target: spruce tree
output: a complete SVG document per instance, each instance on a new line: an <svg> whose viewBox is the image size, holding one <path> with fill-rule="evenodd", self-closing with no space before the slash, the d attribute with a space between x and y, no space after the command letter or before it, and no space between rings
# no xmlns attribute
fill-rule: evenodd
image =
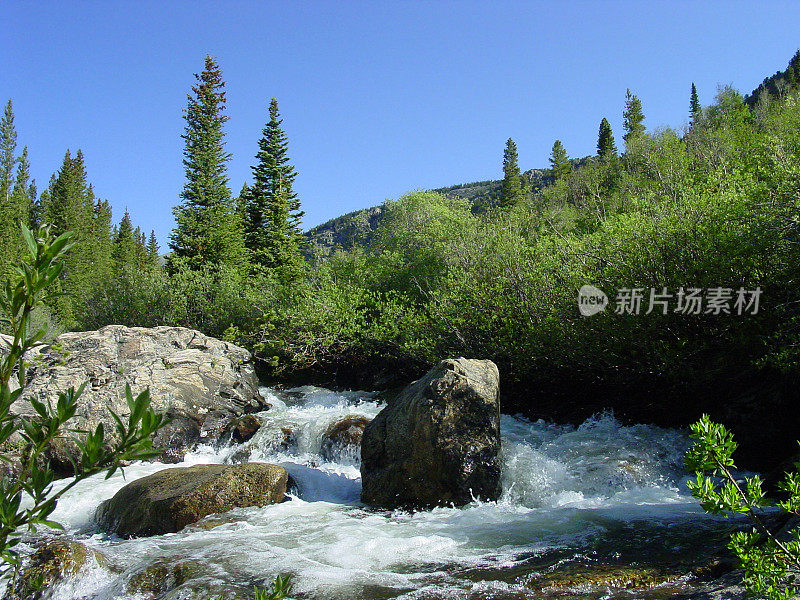
<svg viewBox="0 0 800 600"><path fill-rule="evenodd" d="M300 221L303 215L298 197L292 187L297 174L288 157L288 139L281 126L283 121L280 117L277 100L272 98L269 108L269 120L262 132L262 136L258 143L259 150L255 157L257 162L252 168L254 180L252 186L243 188L240 196L245 196L246 210L246 231L248 247L252 253L254 263L268 269L280 268L295 273L302 262L301 251L304 239L300 228Z"/></svg>
<svg viewBox="0 0 800 600"><path fill-rule="evenodd" d="M246 240L247 242L247 234L248 218L247 213L250 193L250 189L247 183L245 181L238 195L235 199L235 209L245 229Z"/></svg>
<svg viewBox="0 0 800 600"><path fill-rule="evenodd" d="M147 246L147 256L148 266L152 268L158 267L160 262L160 257L159 253L160 249L154 230L151 231Z"/></svg>
<svg viewBox="0 0 800 600"><path fill-rule="evenodd" d="M137 226L134 231L134 237L136 241L136 262L137 268L140 272L148 268L147 237L141 227Z"/></svg>
<svg viewBox="0 0 800 600"><path fill-rule="evenodd" d="M34 230L38 228L40 224L41 200L37 194L36 179L32 179L28 187L28 195L30 202L28 221L30 224L30 229Z"/></svg>
<svg viewBox="0 0 800 600"><path fill-rule="evenodd" d="M90 295L94 293L98 281L105 277L109 268L109 240L110 206L101 202L98 208L92 187L88 185L83 154L79 149L74 158L68 150L60 169L51 180L51 185L42 197L41 218L43 224L50 225L53 233L59 235L67 231L73 231L74 246L65 260L61 280L62 290L69 293L56 299L55 307L62 322L68 328L79 326L81 316Z"/></svg>
<svg viewBox="0 0 800 600"><path fill-rule="evenodd" d="M172 210L177 224L170 237L170 246L176 258L181 259L193 270L208 267L230 267L243 272L247 262L241 222L236 212L228 186L227 163L232 156L224 150L224 125L229 118L224 114L226 100L221 70L213 58L206 55L204 71L195 77L197 82L188 96L188 105L185 113L186 127L182 137L185 143L183 162L186 180L181 196L184 201Z"/></svg>
<svg viewBox="0 0 800 600"><path fill-rule="evenodd" d="M7 275L10 268L22 250L22 239L19 234L19 217L15 200L12 196L15 176L17 133L14 126L14 118L11 99L7 101L0 123L0 275Z"/></svg>
<svg viewBox="0 0 800 600"><path fill-rule="evenodd" d="M699 99L696 87L694 83L691 84L690 105L690 127L693 127L698 121L700 117L702 112L702 108Z"/></svg>
<svg viewBox="0 0 800 600"><path fill-rule="evenodd" d="M603 118L600 125L599 130L597 147L598 155L601 159L609 159L615 157L617 154L617 149L610 124L606 118Z"/></svg>
<svg viewBox="0 0 800 600"><path fill-rule="evenodd" d="M48 193L46 204L42 206L43 216L43 222L51 227L53 235L59 235L70 230L75 233L75 243L77 247L81 242L81 236L86 234L89 230L93 212L93 200L90 196L87 184L83 153L79 150L73 159L71 152L67 150L60 169L52 180Z"/></svg>
<svg viewBox="0 0 800 600"><path fill-rule="evenodd" d="M90 265L95 281L106 281L111 274L112 268L111 254L113 245L111 232L112 212L110 203L106 200L99 200L94 204L90 243ZM94 192L90 184L89 189L90 198L94 198Z"/></svg>
<svg viewBox="0 0 800 600"><path fill-rule="evenodd" d="M116 276L120 276L126 274L132 274L139 267L137 259L137 246L138 242L134 233L134 229L130 215L127 208L117 228L114 236L113 247L111 255L113 268Z"/></svg>
<svg viewBox="0 0 800 600"><path fill-rule="evenodd" d="M517 148L513 139L509 138L507 141L503 158L503 170L504 176L501 188L501 194L498 206L504 209L512 207L522 199L523 192L520 169L518 165L518 157Z"/></svg>
<svg viewBox="0 0 800 600"><path fill-rule="evenodd" d="M10 196L0 203L0 264L9 267L21 259L24 253L24 243L20 233L20 223L29 226L32 203L31 194L35 194L35 186L29 182L30 176L30 168L26 146L17 162L16 176Z"/></svg>
<svg viewBox="0 0 800 600"><path fill-rule="evenodd" d="M625 132L623 138L627 147L631 142L645 133L645 127L643 124L645 117L642 110L641 102L637 96L631 93L630 89L626 89L626 96L625 109L623 113L623 125Z"/></svg>
<svg viewBox="0 0 800 600"><path fill-rule="evenodd" d="M551 175L556 180L561 179L572 172L572 166L566 151L561 141L560 140L556 140L553 145L549 161L551 166Z"/></svg>
<svg viewBox="0 0 800 600"><path fill-rule="evenodd" d="M30 226L30 214L32 209L32 205L35 200L35 183L30 181L30 165L28 157L28 150L26 145L18 161L16 177L11 196L13 201L12 203L16 212L17 220L29 226Z"/></svg>
<svg viewBox="0 0 800 600"><path fill-rule="evenodd" d="M14 180L14 167L17 161L16 155L17 133L15 129L12 102L9 98L6 104L2 118L0 120L0 201L4 207L10 201Z"/></svg>

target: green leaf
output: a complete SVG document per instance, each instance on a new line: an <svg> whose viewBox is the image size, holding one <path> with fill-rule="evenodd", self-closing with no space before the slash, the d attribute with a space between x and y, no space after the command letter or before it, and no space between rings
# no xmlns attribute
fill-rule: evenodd
<svg viewBox="0 0 800 600"><path fill-rule="evenodd" d="M38 252L39 247L31 232L23 223L21 227L22 234L30 255L32 259L36 259Z"/></svg>

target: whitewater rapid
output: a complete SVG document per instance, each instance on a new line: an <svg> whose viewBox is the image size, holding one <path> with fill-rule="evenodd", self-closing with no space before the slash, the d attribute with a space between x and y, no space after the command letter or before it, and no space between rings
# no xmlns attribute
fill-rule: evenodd
<svg viewBox="0 0 800 600"><path fill-rule="evenodd" d="M107 555L113 567L96 565L75 580L58 585L54 591L54 599L137 600L154 597L127 593L129 579L154 564L190 564L193 576L164 597L171 600L210 598L222 593L227 598L251 598L253 585L265 586L278 574L292 573L296 598L461 598L473 594L502 597L531 596L524 578L553 568L555 563L586 557L620 554L637 536L654 537L653 543L668 546L694 543L675 532L712 530L719 521L706 516L687 490L682 458L689 441L683 432L642 425L623 426L611 415L596 416L577 427L553 424L506 415L501 418L503 495L497 503L475 502L464 508L442 508L416 513L370 509L361 504L358 448L343 449L326 459L321 454L323 434L330 425L348 414L373 418L383 407L373 394L361 392L339 392L308 386L286 391L261 389L272 408L257 415L264 425L248 443L220 448L199 447L181 465L259 461L285 466L296 483L290 502L259 508L238 509L220 516L212 516L177 533L125 541L100 531L92 518L97 506L128 482L174 465L139 462L107 480L101 475L84 481L62 498L53 516L75 538ZM505 575L525 567L525 577Z"/></svg>

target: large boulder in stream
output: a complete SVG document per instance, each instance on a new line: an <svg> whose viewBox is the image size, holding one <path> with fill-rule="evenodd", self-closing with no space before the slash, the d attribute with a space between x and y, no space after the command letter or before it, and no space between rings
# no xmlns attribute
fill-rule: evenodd
<svg viewBox="0 0 800 600"><path fill-rule="evenodd" d="M289 478L287 471L279 466L263 463L246 463L234 465L199 465L170 468L136 480L124 486L112 498L99 505L95 518L104 530L126 537L139 537L176 532L210 514L223 513L235 508L267 505L281 502L285 499Z"/></svg>
<svg viewBox="0 0 800 600"><path fill-rule="evenodd" d="M126 384L130 384L134 395L149 386L153 409L172 418L171 422L156 435L155 446L166 449L166 462L180 462L185 451L200 441L213 441L213 436L235 418L269 407L259 393L259 384L247 350L187 328L175 327L140 328L111 325L96 331L66 333L58 336L52 345L38 347L26 358L31 365L28 386L23 397L12 406L12 413L31 415L33 410L25 398L31 396L55 401L60 391L87 383L75 417L69 424L72 428L93 430L101 421L111 436L115 431L109 409L126 418L129 412L124 393ZM70 458L77 457L77 447L70 441L61 440L50 452L51 463L71 470Z"/></svg>
<svg viewBox="0 0 800 600"><path fill-rule="evenodd" d="M368 504L388 508L424 508L447 505L464 505L475 499L496 500L500 493L499 371L492 361L459 358L444 360L420 379L407 387L367 425L363 435L361 451L362 501Z"/></svg>

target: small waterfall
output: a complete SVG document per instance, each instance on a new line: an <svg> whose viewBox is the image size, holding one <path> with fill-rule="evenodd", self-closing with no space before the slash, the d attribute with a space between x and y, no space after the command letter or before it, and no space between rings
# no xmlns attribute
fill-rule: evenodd
<svg viewBox="0 0 800 600"><path fill-rule="evenodd" d="M257 415L263 425L249 442L218 447L201 447L186 457L185 464L261 461L284 465L295 482L291 501L262 508L237 509L225 515L211 517L178 533L124 541L99 530L92 519L95 508L130 480L176 465L141 462L106 481L101 475L81 483L62 500L52 518L64 524L70 535L108 555L109 565L90 568L77 580L56 587L54 599L139 600L146 598L251 598L253 585L266 585L278 574L293 573L296 595L306 598L448 598L481 597L512 598L531 594L526 582L564 562L618 555L646 532L645 545L680 549L719 527L719 520L707 517L687 492L681 460L689 441L682 432L641 425L623 426L611 415L599 415L576 428L502 415L504 493L500 501L414 513L371 509L360 504L359 446L345 443L356 425L374 417L383 406L372 393L338 392L307 386L286 391L262 389L273 408ZM130 582L156 563L182 569L189 577L164 596L132 594ZM338 425L345 441L331 442L325 435Z"/></svg>

